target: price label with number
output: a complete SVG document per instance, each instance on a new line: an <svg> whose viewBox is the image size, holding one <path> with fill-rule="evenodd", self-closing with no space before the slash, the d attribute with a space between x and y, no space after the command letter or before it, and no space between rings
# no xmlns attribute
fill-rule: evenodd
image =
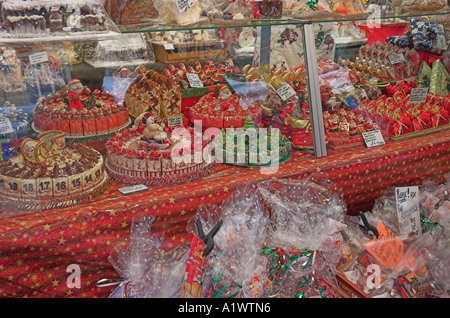
<svg viewBox="0 0 450 318"><path fill-rule="evenodd" d="M420 235L421 233L420 209L419 190L419 186L410 186L408 187L396 187L395 190L396 199L397 215L399 223L399 228L402 238L407 238L409 234Z"/></svg>
<svg viewBox="0 0 450 318"><path fill-rule="evenodd" d="M296 93L294 89L293 89L291 85L287 84L283 86L276 90L277 93L283 101L285 101L297 94Z"/></svg>
<svg viewBox="0 0 450 318"><path fill-rule="evenodd" d="M11 123L9 119L7 118L0 118L0 134L4 134L13 133L14 131Z"/></svg>
<svg viewBox="0 0 450 318"><path fill-rule="evenodd" d="M176 116L170 117L166 120L168 120L168 126L173 127L178 127L183 126L183 118L180 114L180 116Z"/></svg>
<svg viewBox="0 0 450 318"><path fill-rule="evenodd" d="M41 52L40 52L32 54L29 55L30 64L32 64L33 65L42 63L47 62L49 61L47 52L45 51Z"/></svg>
<svg viewBox="0 0 450 318"><path fill-rule="evenodd" d="M176 4L178 9L181 14L189 9L194 6L194 0L176 0Z"/></svg>
<svg viewBox="0 0 450 318"><path fill-rule="evenodd" d="M426 102L426 100L428 93L429 89L428 87L424 87L422 88L414 88L411 90L409 102L412 103L421 103Z"/></svg>
<svg viewBox="0 0 450 318"><path fill-rule="evenodd" d="M128 194L145 190L149 189L148 188L148 187L142 184L138 184L136 185L124 187L117 189L123 194Z"/></svg>
<svg viewBox="0 0 450 318"><path fill-rule="evenodd" d="M175 49L173 44L169 43L168 44L164 44L165 51L166 50L173 50Z"/></svg>
<svg viewBox="0 0 450 318"><path fill-rule="evenodd" d="M371 147L383 145L385 144L385 141L383 135L382 135L380 130L371 130L373 131L369 131L362 133L363 138L367 147Z"/></svg>
<svg viewBox="0 0 450 318"><path fill-rule="evenodd" d="M406 61L405 60L403 53L396 53L394 54L389 55L389 60L392 66L393 65L398 64Z"/></svg>
<svg viewBox="0 0 450 318"><path fill-rule="evenodd" d="M193 73L187 73L186 75L188 80L191 87L196 88L203 87L204 85L202 81L200 79L198 75L199 74Z"/></svg>

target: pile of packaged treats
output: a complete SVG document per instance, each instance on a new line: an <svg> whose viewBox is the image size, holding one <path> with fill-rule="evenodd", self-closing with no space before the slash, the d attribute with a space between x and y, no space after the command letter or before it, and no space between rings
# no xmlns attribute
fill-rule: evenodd
<svg viewBox="0 0 450 318"><path fill-rule="evenodd" d="M312 179L298 180L274 179L245 185L238 189L221 205L202 205L186 229L192 236L192 241L170 248L164 242L164 237L152 233L151 228L154 217L134 217L129 236L118 242L109 259L122 280L109 297L116 298L128 297L261 298L334 298L355 297L378 298L450 298L450 274L448 270L450 263L449 240L450 218L450 176L442 183L426 182L417 186L391 188L376 200L372 210L352 216L348 215L346 205L330 181L319 182ZM350 288L354 294L347 294Z"/></svg>

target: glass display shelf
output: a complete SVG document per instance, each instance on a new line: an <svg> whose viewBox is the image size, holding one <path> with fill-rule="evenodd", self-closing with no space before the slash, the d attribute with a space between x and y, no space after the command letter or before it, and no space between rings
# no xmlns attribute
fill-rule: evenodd
<svg viewBox="0 0 450 318"><path fill-rule="evenodd" d="M450 14L450 10L443 12L419 12L416 14L405 14L372 16L369 14L355 16L347 15L342 15L340 18L335 15L325 15L307 19L303 18L287 17L276 19L257 19L251 20L246 23L224 24L213 23L208 20L202 20L201 22L194 24L181 26L179 25L168 25L156 24L152 26L142 27L129 27L121 25L118 25L119 30L123 33L129 33L173 31L189 30L210 29L238 28L253 27L275 26L282 25L297 25L315 23L321 23L334 22L336 23L354 21L365 21L369 19L379 19L383 21L397 19L407 19L416 17L431 16L444 16Z"/></svg>

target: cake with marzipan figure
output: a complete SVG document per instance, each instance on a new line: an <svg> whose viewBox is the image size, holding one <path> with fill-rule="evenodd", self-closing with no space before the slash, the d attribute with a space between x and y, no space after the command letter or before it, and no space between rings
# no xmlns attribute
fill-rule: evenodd
<svg viewBox="0 0 450 318"><path fill-rule="evenodd" d="M22 142L19 153L18 148L13 149L11 158L0 159L0 204L4 206L31 209L42 210L70 206L88 200L104 191L109 184L109 178L104 169L103 158L99 152L82 144L71 142L66 143L64 132L54 130L41 133L35 139L25 138Z"/></svg>
<svg viewBox="0 0 450 318"><path fill-rule="evenodd" d="M184 182L205 176L212 172L215 166L214 161L204 155L203 151L209 142L205 141L195 144L194 129L181 128L190 133L190 138L181 133L176 133L175 128L165 125L164 120L156 118L151 112L145 112L136 118L134 127L120 132L106 142L107 155L106 166L113 178L121 183L132 184L159 185ZM201 151L200 159L195 156L196 148ZM177 161L173 154L183 159Z"/></svg>

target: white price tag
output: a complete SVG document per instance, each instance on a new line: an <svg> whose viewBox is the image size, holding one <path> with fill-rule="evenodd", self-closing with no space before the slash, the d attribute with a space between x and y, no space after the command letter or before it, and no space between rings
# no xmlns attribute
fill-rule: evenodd
<svg viewBox="0 0 450 318"><path fill-rule="evenodd" d="M33 64L31 65L47 62L49 61L48 56L46 51L42 51L44 52L40 52L32 54L29 55L30 64Z"/></svg>
<svg viewBox="0 0 450 318"><path fill-rule="evenodd" d="M194 0L176 0L177 7L180 13L182 13L186 11L192 7L194 6Z"/></svg>
<svg viewBox="0 0 450 318"><path fill-rule="evenodd" d="M164 44L165 51L166 50L173 50L175 49L173 44L169 44L171 43L167 44Z"/></svg>
<svg viewBox="0 0 450 318"><path fill-rule="evenodd" d="M13 133L14 131L10 121L8 118L0 118L0 134L4 134Z"/></svg>
<svg viewBox="0 0 450 318"><path fill-rule="evenodd" d="M423 87L425 88L412 88L409 101L412 103L421 103L425 102L428 94L429 88L427 87Z"/></svg>
<svg viewBox="0 0 450 318"><path fill-rule="evenodd" d="M403 54L401 53L396 53L388 56L390 61L391 65L394 65L400 63L405 62L405 59Z"/></svg>
<svg viewBox="0 0 450 318"><path fill-rule="evenodd" d="M120 188L118 190L123 194L128 194L145 190L149 189L148 188L148 187L142 184L138 184L138 185L129 186Z"/></svg>
<svg viewBox="0 0 450 318"><path fill-rule="evenodd" d="M363 138L367 147L371 147L383 145L385 144L385 141L382 134L380 130L371 130L373 131L369 131L362 133Z"/></svg>
<svg viewBox="0 0 450 318"><path fill-rule="evenodd" d="M181 115L179 116L168 117L167 119L168 123L167 121L168 126L172 127L176 127L183 126L183 118Z"/></svg>
<svg viewBox="0 0 450 318"><path fill-rule="evenodd" d="M285 85L276 90L277 93L283 101L285 101L296 94L295 90L288 84Z"/></svg>
<svg viewBox="0 0 450 318"><path fill-rule="evenodd" d="M202 81L200 79L198 75L199 74L193 73L187 73L186 75L189 82L190 86L194 88L203 87L204 85Z"/></svg>
<svg viewBox="0 0 450 318"><path fill-rule="evenodd" d="M411 186L409 187L396 187L395 190L396 199L397 215L399 223L400 236L404 238L408 237L410 233L417 235L421 235L420 209L419 190L419 186Z"/></svg>

